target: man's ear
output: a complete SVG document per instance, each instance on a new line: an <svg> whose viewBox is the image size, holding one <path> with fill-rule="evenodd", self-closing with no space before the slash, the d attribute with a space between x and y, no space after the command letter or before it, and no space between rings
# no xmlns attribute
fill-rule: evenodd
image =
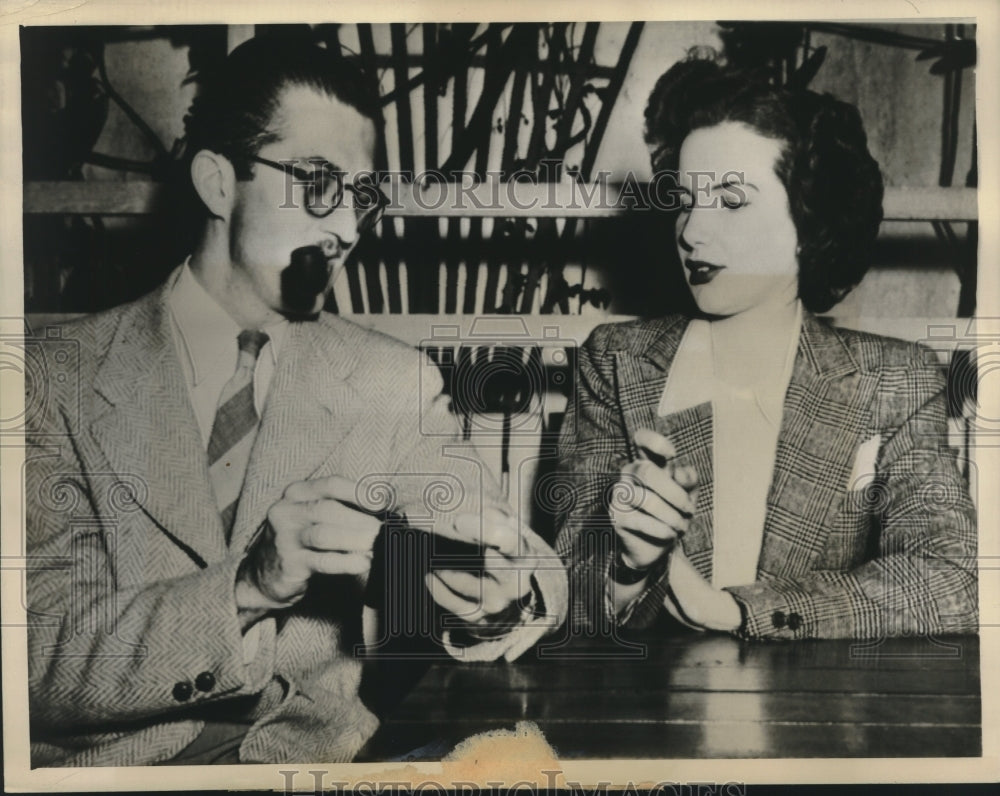
<svg viewBox="0 0 1000 796"><path fill-rule="evenodd" d="M191 165L191 175L193 186L211 215L228 221L232 209L235 192L235 171L230 161L224 156L203 148L194 155Z"/></svg>

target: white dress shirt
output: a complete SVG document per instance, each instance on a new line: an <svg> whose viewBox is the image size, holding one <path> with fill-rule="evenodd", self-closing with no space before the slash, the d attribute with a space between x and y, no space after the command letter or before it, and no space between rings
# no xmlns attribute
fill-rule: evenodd
<svg viewBox="0 0 1000 796"><path fill-rule="evenodd" d="M172 321L175 345L185 377L191 402L206 452L220 396L225 385L236 372L239 353L237 338L242 329L203 287L185 262L169 291L168 304ZM262 329L270 338L259 353L254 372L254 395L257 414L262 415L270 385L276 368L278 355L288 330L288 321L283 320ZM262 623L254 623L244 635L244 659L248 664L256 656ZM262 622L274 622L270 617Z"/></svg>
<svg viewBox="0 0 1000 796"><path fill-rule="evenodd" d="M716 322L692 320L686 330L670 369L658 410L660 417L706 402L711 402L713 411L713 544L712 585L717 588L749 584L755 581L763 537L767 496L772 478L784 399L791 377L802 321L801 303L797 302L791 322L783 321L786 330L771 328L761 335L760 347L744 334L739 340L740 350L754 357L755 373L752 382L734 385L720 365L721 354ZM764 339L774 340L776 330L788 342L784 351L769 351Z"/></svg>
<svg viewBox="0 0 1000 796"><path fill-rule="evenodd" d="M185 262L171 289L169 301L175 341L204 445L207 450L219 398L225 385L236 372L239 353L237 338L242 329L203 287ZM260 330L268 334L269 342L260 350L254 374L254 394L257 413L261 415L275 370L280 349L289 325L285 319Z"/></svg>

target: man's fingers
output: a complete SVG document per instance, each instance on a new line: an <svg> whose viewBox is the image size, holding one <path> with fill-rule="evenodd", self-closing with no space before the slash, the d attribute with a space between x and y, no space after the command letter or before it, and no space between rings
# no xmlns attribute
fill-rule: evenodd
<svg viewBox="0 0 1000 796"><path fill-rule="evenodd" d="M336 500L349 503L358 507L357 482L338 475L334 475L324 478L313 479L309 482L317 492L320 498Z"/></svg>
<svg viewBox="0 0 1000 796"><path fill-rule="evenodd" d="M437 570L434 574L456 595L477 604L481 603L484 591L483 579L479 576L467 571L455 570Z"/></svg>
<svg viewBox="0 0 1000 796"><path fill-rule="evenodd" d="M370 553L317 552L312 555L309 561L310 568L314 572L323 574L338 575L349 574L360 575L368 572L371 566L372 559Z"/></svg>
<svg viewBox="0 0 1000 796"><path fill-rule="evenodd" d="M483 555L485 572L496 577L504 577L507 573L514 572L532 574L535 570L535 564L530 558L519 556L511 556L495 549L487 548Z"/></svg>
<svg viewBox="0 0 1000 796"><path fill-rule="evenodd" d="M297 508L301 512L299 516L304 522L338 524L368 529L378 529L381 525L381 520L377 517L347 505L338 500L330 499L321 499L301 504Z"/></svg>
<svg viewBox="0 0 1000 796"><path fill-rule="evenodd" d="M331 522L315 522L302 529L299 534L299 541L302 547L317 551L367 552L371 550L380 528L380 523L374 518L356 512L356 516L348 525Z"/></svg>
<svg viewBox="0 0 1000 796"><path fill-rule="evenodd" d="M263 536L258 555L267 557L267 582L258 584L259 591L273 596L301 595L305 590L309 577L314 573L333 575L360 575L370 571L374 544L381 527L381 519L356 507L355 482L339 476L300 481L287 485L283 498L271 506L267 515L269 532Z"/></svg>
<svg viewBox="0 0 1000 796"><path fill-rule="evenodd" d="M498 509L487 507L479 514L466 513L458 515L452 525L455 534L453 538L473 544L496 549L507 555L517 555L520 551L520 534L516 520Z"/></svg>
<svg viewBox="0 0 1000 796"><path fill-rule="evenodd" d="M368 513L376 513L389 510L392 506L373 503L369 495L358 495L358 483L352 480L338 475L312 479L292 483L286 489L284 495L286 499L297 502L307 502L321 500L336 500L348 505L356 510Z"/></svg>
<svg viewBox="0 0 1000 796"><path fill-rule="evenodd" d="M467 599L450 588L442 577L446 573L431 573L425 576L425 583L434 601L445 610L468 622L475 622L485 617L485 612L477 601Z"/></svg>
<svg viewBox="0 0 1000 796"><path fill-rule="evenodd" d="M524 592L530 592L530 583L524 590L518 590L518 578L514 576L498 581L467 572L446 570L434 572L434 576L440 584L446 587L453 596L462 600L462 603L455 602L455 606L461 606L464 614L458 614L455 610L447 608L469 622L471 616L486 617L501 613ZM441 606L446 607L439 599Z"/></svg>
<svg viewBox="0 0 1000 796"><path fill-rule="evenodd" d="M317 491L310 481L298 481L290 484L286 487L283 496L286 501L297 502L303 503L319 499L319 495Z"/></svg>
<svg viewBox="0 0 1000 796"><path fill-rule="evenodd" d="M531 593L532 589L532 578L535 572L535 562L528 558L508 557L494 550L487 550L484 556L485 573L491 579L487 584L488 589L498 589L504 603L499 610L503 610L511 602Z"/></svg>

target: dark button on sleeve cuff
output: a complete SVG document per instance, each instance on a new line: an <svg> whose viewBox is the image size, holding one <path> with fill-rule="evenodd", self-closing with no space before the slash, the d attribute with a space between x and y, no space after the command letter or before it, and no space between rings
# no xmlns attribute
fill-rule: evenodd
<svg viewBox="0 0 1000 796"><path fill-rule="evenodd" d="M801 616L798 614L793 612L788 615L787 620L787 625L788 629L794 631L798 630L801 625Z"/></svg>
<svg viewBox="0 0 1000 796"><path fill-rule="evenodd" d="M773 613L772 618L772 623L774 627L779 629L784 627L786 622L786 617L783 611L778 610Z"/></svg>
<svg viewBox="0 0 1000 796"><path fill-rule="evenodd" d="M203 671L195 678L195 685L198 690L205 692L209 692L214 688L216 681L212 672L208 671Z"/></svg>
<svg viewBox="0 0 1000 796"><path fill-rule="evenodd" d="M175 684L172 691L172 695L176 701L181 702L187 701L193 695L193 688L190 682L183 681Z"/></svg>

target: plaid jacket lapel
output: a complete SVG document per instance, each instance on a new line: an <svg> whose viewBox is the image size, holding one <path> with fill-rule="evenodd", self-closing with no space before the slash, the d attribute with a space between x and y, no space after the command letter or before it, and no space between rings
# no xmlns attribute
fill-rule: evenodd
<svg viewBox="0 0 1000 796"><path fill-rule="evenodd" d="M206 563L221 559L226 551L220 518L210 486L206 457L174 346L166 302L169 279L164 287L132 306L123 314L107 354L95 378L95 389L105 402L103 411L97 410L90 431L104 453L113 472L137 477L146 487L135 497L145 513L164 531Z"/></svg>
<svg viewBox="0 0 1000 796"><path fill-rule="evenodd" d="M616 352L616 371L620 402L629 438L640 428L652 429L668 438L677 450L675 464L695 467L699 480L695 512L682 543L685 553L699 572L706 578L711 576L712 542L713 461L712 456L712 409L708 402L662 417L658 416L657 409L666 384L667 374L687 327L687 320L677 315L663 321L659 332L643 350Z"/></svg>
<svg viewBox="0 0 1000 796"><path fill-rule="evenodd" d="M795 576L810 570L826 541L833 518L840 509L846 493L855 454L870 424L871 405L878 383L878 374L860 372L852 355L838 334L809 313L804 313L799 346L784 404L773 478L769 492L763 544L758 566L758 580Z"/></svg>
<svg viewBox="0 0 1000 796"><path fill-rule="evenodd" d="M758 578L764 580L807 572L823 547L833 515L838 512L847 489L854 456L870 425L870 408L878 383L878 374L860 373L851 353L835 331L808 313L804 313L799 345L784 405L765 524L766 529L758 566ZM652 428L670 439L677 450L677 463L696 467L699 479L696 510L682 543L686 554L703 577L711 577L712 561L713 444L711 404L704 403L661 418L656 415L668 372L687 325L683 317L664 320L656 336L631 350L616 351L616 376L625 423L630 436L640 427Z"/></svg>

